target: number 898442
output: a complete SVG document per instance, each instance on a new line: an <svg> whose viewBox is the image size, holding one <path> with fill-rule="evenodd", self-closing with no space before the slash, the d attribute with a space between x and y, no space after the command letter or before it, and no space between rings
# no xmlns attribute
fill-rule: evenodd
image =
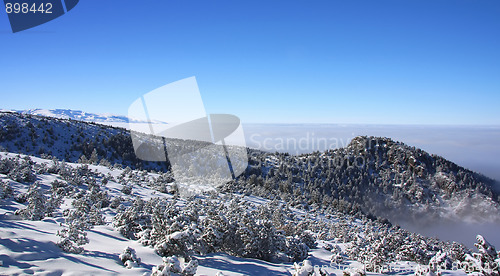
<svg viewBox="0 0 500 276"><path fill-rule="evenodd" d="M26 14L29 13L42 13L51 14L52 12L52 3L42 3L38 4L34 3L30 5L29 3L5 3L6 12L9 14L12 13L17 13L15 14L22 13Z"/></svg>

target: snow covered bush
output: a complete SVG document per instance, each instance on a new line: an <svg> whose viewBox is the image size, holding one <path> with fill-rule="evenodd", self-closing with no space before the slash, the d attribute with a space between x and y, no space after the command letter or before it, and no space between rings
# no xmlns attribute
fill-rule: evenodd
<svg viewBox="0 0 500 276"><path fill-rule="evenodd" d="M0 199L7 198L13 196L13 191L11 187L10 186L9 182L7 181L0 180Z"/></svg>
<svg viewBox="0 0 500 276"><path fill-rule="evenodd" d="M114 197L111 201L109 207L114 208L112 209L117 209L122 203L123 202L123 198L121 197Z"/></svg>
<svg viewBox="0 0 500 276"><path fill-rule="evenodd" d="M342 251L339 245L334 245L330 251L331 251L332 255L330 260L332 265L338 265L343 263L345 258L345 256Z"/></svg>
<svg viewBox="0 0 500 276"><path fill-rule="evenodd" d="M131 204L133 205L124 210L117 213L117 214L114 218L113 224L124 237L131 239L137 239L136 234L148 228L151 228L151 214L149 206L146 202L139 198L138 198Z"/></svg>
<svg viewBox="0 0 500 276"><path fill-rule="evenodd" d="M429 261L429 266L431 271L435 272L439 270L443 270L452 269L452 261L448 255L447 253L440 251Z"/></svg>
<svg viewBox="0 0 500 276"><path fill-rule="evenodd" d="M165 241L155 244L155 251L161 256L165 256L180 255L186 257L190 255L190 252L192 241L190 238L193 236L187 231L178 231L180 232L175 232L171 234L166 237Z"/></svg>
<svg viewBox="0 0 500 276"><path fill-rule="evenodd" d="M135 249L128 247L124 249L123 253L119 255L119 259L122 261L123 265L129 269L136 267L139 265L140 265L141 259L136 256L136 252Z"/></svg>
<svg viewBox="0 0 500 276"><path fill-rule="evenodd" d="M414 273L415 276L436 276L441 274L435 274L436 270L432 270L430 266L421 265L417 265L415 268Z"/></svg>
<svg viewBox="0 0 500 276"><path fill-rule="evenodd" d="M255 208L251 206L246 206L244 202L231 201L228 206L218 199L198 199L191 201L181 208L176 204L176 200L168 200L156 198L146 202L138 199L129 207L115 216L114 224L123 235L131 239L139 239L142 244L153 246L160 256L189 256L195 253L225 252L235 256L255 258L270 261L301 261L306 258L309 248L303 240L315 247L315 243L310 233L304 233L300 227L290 231L291 236L285 236L285 231L275 229L289 223L296 223L296 221L289 221L277 222L273 217L283 217L279 210L266 205Z"/></svg>
<svg viewBox="0 0 500 276"><path fill-rule="evenodd" d="M84 219L82 219L82 214L76 210L68 210L66 218L66 227L58 231L56 235L60 237L60 241L56 244L65 252L78 254L85 250L81 246L89 242L86 231L90 229L91 225Z"/></svg>
<svg viewBox="0 0 500 276"><path fill-rule="evenodd" d="M362 236L358 234L351 240L346 248L347 255L350 259L369 264L366 268L367 271L374 271L379 269L386 263L394 261L414 261L420 264L429 264L430 259L439 253L446 252L446 256L452 262L459 260L463 254L458 251L467 249L463 246L453 243L446 243L433 238L424 237L418 234L407 231L396 226L390 227L385 226L376 221L371 224L365 225L360 229L357 230L360 232L364 232Z"/></svg>
<svg viewBox="0 0 500 276"><path fill-rule="evenodd" d="M198 262L197 260L192 258L188 263L188 264L184 266L183 271L183 275L188 276L192 276L196 274L198 266Z"/></svg>
<svg viewBox="0 0 500 276"><path fill-rule="evenodd" d="M71 192L73 190L72 187L67 184L67 183L56 179L50 183L51 185L51 189L54 194L54 191L57 195L62 196L68 196Z"/></svg>
<svg viewBox="0 0 500 276"><path fill-rule="evenodd" d="M36 176L34 172L33 171L32 164L32 160L28 157L22 158L16 157L16 158L12 164L11 162L12 168L11 166L9 170L7 176L11 179L18 182L23 183L32 183L36 180Z"/></svg>
<svg viewBox="0 0 500 276"><path fill-rule="evenodd" d="M26 195L26 201L28 202L28 206L24 209L21 209L17 211L16 210L16 214L20 215L25 218L31 220L40 220L44 218L47 211L47 200L40 188L39 183L33 183L29 188Z"/></svg>
<svg viewBox="0 0 500 276"><path fill-rule="evenodd" d="M126 195L130 195L132 192L132 186L130 185L123 185L121 191L122 193Z"/></svg>
<svg viewBox="0 0 500 276"><path fill-rule="evenodd" d="M63 196L56 191L52 190L51 195L48 200L47 202L46 211L47 216L51 216L50 217L54 216L54 212L55 212L59 209L61 205L63 200Z"/></svg>
<svg viewBox="0 0 500 276"><path fill-rule="evenodd" d="M292 276L316 276L316 275L320 276L324 275L328 275L327 273L322 271L320 268L318 272L316 272L314 267L310 261L309 260L305 260L301 263L303 264L294 263L293 267Z"/></svg>
<svg viewBox="0 0 500 276"><path fill-rule="evenodd" d="M92 183L94 184L89 184L88 190L91 192L87 194L92 205L96 206L98 208L104 208L109 206L110 202L109 196L107 192L106 191L102 191L100 187L97 183Z"/></svg>
<svg viewBox="0 0 500 276"><path fill-rule="evenodd" d="M286 237L286 245L287 251L286 253L289 259L288 261L293 261L295 262L304 260L308 255L309 248L299 239L295 237Z"/></svg>
<svg viewBox="0 0 500 276"><path fill-rule="evenodd" d="M435 256L430 259L429 265L425 266L426 265L418 265L416 266L414 271L414 275L419 276L440 276L442 270L452 269L452 262L451 260L446 253L439 251Z"/></svg>
<svg viewBox="0 0 500 276"><path fill-rule="evenodd" d="M498 257L498 252L496 251L494 246L489 243L483 236L479 235L478 234L476 238L477 242L475 245L479 252L481 259L482 262L485 263L490 262L494 262L499 256Z"/></svg>
<svg viewBox="0 0 500 276"><path fill-rule="evenodd" d="M500 257L499 253L495 249L495 247L488 242L482 235L477 235L476 240L478 242L474 244L480 253L465 254L465 261L461 263L462 267L467 268L464 270L468 273L479 273L486 276L496 276L500 275Z"/></svg>
<svg viewBox="0 0 500 276"><path fill-rule="evenodd" d="M202 222L202 242L207 245L208 252L216 252L221 251L229 254L243 257L254 258L270 261L275 261L283 259L283 253L287 253L286 244L286 238L283 231L278 231L270 219L271 215L270 211L266 206L253 209L240 203L231 202L228 207L223 204L213 205L208 204L205 209L207 213L205 218Z"/></svg>
<svg viewBox="0 0 500 276"><path fill-rule="evenodd" d="M11 158L0 158L0 174L7 174L14 168L15 164L14 160Z"/></svg>
<svg viewBox="0 0 500 276"><path fill-rule="evenodd" d="M77 162L81 164L89 164L90 162L85 155L82 154L78 160Z"/></svg>
<svg viewBox="0 0 500 276"><path fill-rule="evenodd" d="M17 193L19 194L14 194L14 200L19 203L26 203L27 199L27 194L25 193Z"/></svg>
<svg viewBox="0 0 500 276"><path fill-rule="evenodd" d="M100 208L100 203L98 200L97 202L93 200L91 193L86 193L82 198L76 199L72 202L72 205L75 210L75 214L81 215L81 220L83 220L91 226L96 225L100 225L104 224L104 218Z"/></svg>
<svg viewBox="0 0 500 276"><path fill-rule="evenodd" d="M305 230L307 231L302 232L300 236L300 240L310 249L312 249L316 248L317 245L316 240L311 231L309 230Z"/></svg>
<svg viewBox="0 0 500 276"><path fill-rule="evenodd" d="M162 193L178 194L178 190L177 185L169 184L174 181L174 180L171 173L164 173L162 174L161 174L150 183L150 186L154 189Z"/></svg>
<svg viewBox="0 0 500 276"><path fill-rule="evenodd" d="M95 200L92 196L92 192L84 192L81 197L73 200L72 205L73 209L64 210L66 227L61 230L56 234L61 237L61 238L57 245L65 251L72 253L80 253L84 250L81 246L89 242L86 231L90 229L95 225L99 225L104 224L104 218L100 209L100 202Z"/></svg>
<svg viewBox="0 0 500 276"><path fill-rule="evenodd" d="M334 213L335 222L318 221L305 216L295 215L285 207L275 202L260 204L249 203L234 195L219 196L199 198L183 203L176 199L166 199L154 198L148 201L137 199L131 206L117 214L114 219L114 224L123 235L131 239L138 239L142 244L154 247L160 256L170 256L174 255L188 257L194 254L202 254L222 252L235 256L277 262L301 261L307 258L310 247L316 246L316 236L320 233L324 239L330 239L348 243L345 253L335 247L332 258L332 263L341 263L347 258L372 265L366 267L366 271L374 271L381 268L384 264L394 261L414 261L426 265L439 251L444 252L449 260L454 261L461 255L462 246L442 242L412 233L398 227L372 221L360 224L355 222L353 216L343 216ZM442 259L434 258L441 265Z"/></svg>
<svg viewBox="0 0 500 276"><path fill-rule="evenodd" d="M160 265L153 268L152 272L152 276L173 276L177 275L184 276L192 276L196 273L198 265L198 261L195 259L191 259L183 268L178 258L175 255L170 257L163 257L163 264Z"/></svg>
<svg viewBox="0 0 500 276"><path fill-rule="evenodd" d="M358 267L354 266L356 267L352 267L343 271L343 276L365 276L366 274L366 272L364 268L360 266Z"/></svg>

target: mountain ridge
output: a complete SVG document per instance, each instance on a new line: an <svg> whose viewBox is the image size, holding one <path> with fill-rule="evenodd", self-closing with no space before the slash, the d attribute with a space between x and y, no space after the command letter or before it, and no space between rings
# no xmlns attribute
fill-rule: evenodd
<svg viewBox="0 0 500 276"><path fill-rule="evenodd" d="M119 115L108 113L95 113L87 112L79 110L65 109L46 109L34 108L36 109L18 110L1 110L7 112L14 112L22 114L26 114L50 117L61 119L69 119L88 122L98 123L113 126L126 127L126 124L132 123L141 124L146 124L150 123L157 124L166 124L165 122L161 122L156 120L148 121L133 118L123 115Z"/></svg>

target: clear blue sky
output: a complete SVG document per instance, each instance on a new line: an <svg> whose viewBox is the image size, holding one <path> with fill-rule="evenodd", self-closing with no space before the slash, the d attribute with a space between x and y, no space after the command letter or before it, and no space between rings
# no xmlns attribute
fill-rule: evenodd
<svg viewBox="0 0 500 276"><path fill-rule="evenodd" d="M500 124L500 1L496 0L372 0L282 1L231 0L227 1L153 0L142 1L114 0L82 0L74 9L62 17L27 31L12 34L5 11L0 11L0 108L15 109L42 108L67 108L103 113L126 114L129 105L139 96L162 85L195 75L208 112L236 114L245 122L427 124Z"/></svg>

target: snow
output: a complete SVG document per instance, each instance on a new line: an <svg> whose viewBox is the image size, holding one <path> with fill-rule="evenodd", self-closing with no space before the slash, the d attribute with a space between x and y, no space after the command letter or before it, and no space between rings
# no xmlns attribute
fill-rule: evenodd
<svg viewBox="0 0 500 276"><path fill-rule="evenodd" d="M13 274L52 273L63 273L67 275L112 274L129 275L139 275L145 273L149 273L154 265L161 263L161 259L152 248L146 247L135 241L128 240L124 238L110 226L97 226L88 233L90 243L86 245L84 254L71 254L63 252L56 244L58 238L55 234L61 227L54 219L45 219L41 221L31 221L1 220L0 225L2 233L0 241L0 257L3 264L0 268L0 274ZM142 262L141 266L131 269L124 268L119 259L119 254L128 246L135 249Z"/></svg>
<svg viewBox="0 0 500 276"><path fill-rule="evenodd" d="M13 211L26 206L11 199L1 199L0 210L0 275L23 275L27 274L56 275L149 275L155 267L162 264L164 260L155 252L154 248L142 245L139 241L130 240L122 236L111 224L115 211L109 208L104 209L106 224L94 226L88 233L89 243L84 246L85 250L83 254L74 254L63 252L57 245L59 238L56 234L61 229L64 219L59 211L54 217L47 217L40 221L21 220ZM306 275L312 271L319 273L320 269L330 275L342 275L344 271L357 272L356 267L362 267L360 263L348 260L338 266L332 265L330 261L333 253L325 249L324 245L338 246L343 252L347 245L339 240L324 241L318 239L318 247L310 251L306 260L302 263L273 263L255 259L234 257L224 253L214 253L201 256L196 254L194 258L198 263L197 275L294 275ZM89 165L89 169L113 177L108 183L101 187L112 197L122 197L131 201L137 197L146 200L156 197L172 199L172 195L160 193L147 186L147 181L157 178L157 174L147 173L142 181L133 184L132 195L124 195L121 191L122 183L116 181L125 170L121 169L112 169L101 166ZM397 262L388 265L396 269L391 272L396 275L410 275L417 264L409 262ZM141 263L124 265L120 257L128 246L135 251ZM58 175L50 174L37 175L37 180L42 190L49 190L51 181L58 180L63 181ZM29 185L9 180L6 175L0 174L0 181L9 182L17 192L27 192ZM254 196L243 196L243 200L250 204L257 206L269 203L269 200ZM169 235L170 240L178 240L183 238L188 234L182 230ZM39 164L44 163L51 164L51 160L31 157L32 161ZM304 211L292 209L295 215L301 217L310 215ZM71 208L71 200L66 198L62 205L61 209ZM0 153L0 158L17 156L11 153ZM443 275L464 275L459 272L446 271ZM337 219L318 216L315 220L327 220L333 221ZM67 163L67 165L75 168L82 164ZM180 265L188 266L182 259ZM374 273L366 273L370 275L381 275ZM354 221L355 225L362 221ZM222 201L225 196L219 196Z"/></svg>
<svg viewBox="0 0 500 276"><path fill-rule="evenodd" d="M0 244L0 260L4 263L0 268L0 274L28 274L37 273L75 275L105 274L138 275L145 273L149 274L154 266L162 263L162 258L155 253L153 248L143 246L139 242L126 239L109 225L103 226L95 226L88 234L90 243L85 246L85 254L71 254L62 252L56 244L58 238L55 234L60 227L54 219L46 219L42 221L0 220L1 235ZM254 259L248 259L235 257L221 253L196 257L199 263L197 275L214 275L218 272L228 275L289 275L290 264L276 264ZM126 247L132 247L142 262L139 266L128 269L122 265L119 256ZM315 263L319 263L318 258L314 257Z"/></svg>
<svg viewBox="0 0 500 276"><path fill-rule="evenodd" d="M135 130L144 130L144 132L147 132L150 123L155 124L165 124L167 123L155 120L148 122L131 118L121 115L117 115L108 113L100 114L95 114L77 110L65 109L31 109L27 110L0 110L6 112L17 112L17 113L34 115L57 118L62 119L71 119L81 121L97 123L112 126L114 127L129 128L129 124L133 124Z"/></svg>
<svg viewBox="0 0 500 276"><path fill-rule="evenodd" d="M239 258L222 253L220 254L209 254L205 256L198 257L199 265L197 275L216 275L219 271L228 276L257 275L290 275L289 270L290 265L276 264L254 259Z"/></svg>

